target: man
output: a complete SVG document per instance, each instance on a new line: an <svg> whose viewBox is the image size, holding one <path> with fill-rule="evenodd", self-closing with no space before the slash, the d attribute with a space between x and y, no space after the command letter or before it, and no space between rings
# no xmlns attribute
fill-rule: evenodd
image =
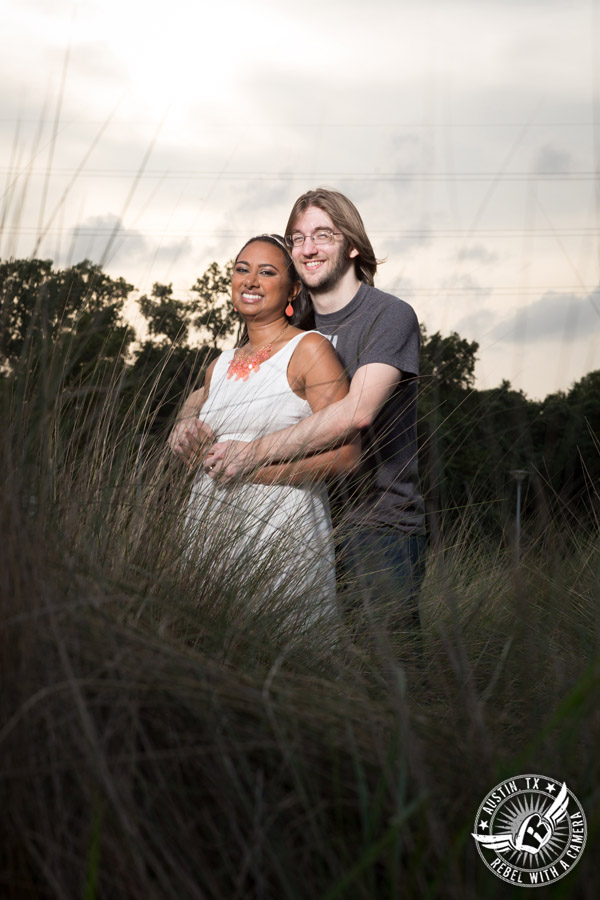
<svg viewBox="0 0 600 900"><path fill-rule="evenodd" d="M363 450L360 471L337 487L334 500L335 521L341 545L340 569L362 606L368 622L389 631L416 634L419 629L418 593L423 576L425 537L423 503L418 489L416 415L417 385L420 333L415 313L407 303L374 288L373 280L378 264L361 218L354 204L339 192L321 188L304 194L295 202L284 234L297 270L314 306L316 329L330 338L351 380L349 395L294 426L249 443L227 442L214 444L203 463L208 474L226 481L240 477L268 461L289 459L325 448L360 432Z"/></svg>

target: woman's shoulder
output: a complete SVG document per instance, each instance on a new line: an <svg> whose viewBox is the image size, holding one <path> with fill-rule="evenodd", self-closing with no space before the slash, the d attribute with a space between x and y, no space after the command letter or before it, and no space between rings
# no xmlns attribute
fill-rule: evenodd
<svg viewBox="0 0 600 900"><path fill-rule="evenodd" d="M293 351L290 361L290 372L295 376L300 377L309 371L313 370L315 366L331 368L341 368L337 355L329 339L325 336L316 331L304 332L304 336L297 343Z"/></svg>
<svg viewBox="0 0 600 900"><path fill-rule="evenodd" d="M300 353L313 354L319 351L334 352L330 340L324 335L316 331L299 331L298 334L293 336L292 341L297 339L296 353ZM301 335L301 340L297 340Z"/></svg>
<svg viewBox="0 0 600 900"><path fill-rule="evenodd" d="M296 328L292 326L293 332L289 337L284 347L292 354L293 358L307 356L312 356L325 343L329 344L329 340L316 331L307 331Z"/></svg>

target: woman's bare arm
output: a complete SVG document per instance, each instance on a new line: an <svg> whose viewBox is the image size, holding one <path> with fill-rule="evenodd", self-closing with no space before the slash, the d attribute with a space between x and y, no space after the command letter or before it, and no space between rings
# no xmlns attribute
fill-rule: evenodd
<svg viewBox="0 0 600 900"><path fill-rule="evenodd" d="M321 335L308 335L300 341L292 356L288 369L288 379L291 387L297 395L306 400L314 413L346 396L350 387L340 362L329 341ZM267 484L283 483L297 485L318 481L350 471L358 465L361 449L359 436L348 437L337 446L323 451L309 451L306 456L287 462L280 462L262 466L249 474L249 481Z"/></svg>
<svg viewBox="0 0 600 900"><path fill-rule="evenodd" d="M191 467L197 463L200 457L210 444L214 442L215 436L211 428L199 419L199 415L209 392L210 383L216 360L214 360L207 369L203 386L190 394L184 403L168 438L168 443L173 453Z"/></svg>
<svg viewBox="0 0 600 900"><path fill-rule="evenodd" d="M378 412L402 378L402 372L387 364L370 363L359 368L354 376L347 395L299 422L280 431L269 434L250 442L223 441L213 445L209 454L214 473L219 475L223 482L238 478L262 465L267 461L296 458L309 452L337 444L354 436L372 423Z"/></svg>

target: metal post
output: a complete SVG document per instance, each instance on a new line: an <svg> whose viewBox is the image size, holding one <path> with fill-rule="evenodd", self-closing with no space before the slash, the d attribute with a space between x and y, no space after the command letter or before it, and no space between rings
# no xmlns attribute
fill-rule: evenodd
<svg viewBox="0 0 600 900"><path fill-rule="evenodd" d="M142 494L142 453L145 434L139 433L135 435L135 439L138 446L136 457L136 491L138 504L141 504Z"/></svg>
<svg viewBox="0 0 600 900"><path fill-rule="evenodd" d="M521 501L522 483L524 479L528 474L527 470L519 469L521 470L511 470L510 474L515 478L517 484L516 505L515 534L515 565L518 565L520 560L520 546L521 524Z"/></svg>

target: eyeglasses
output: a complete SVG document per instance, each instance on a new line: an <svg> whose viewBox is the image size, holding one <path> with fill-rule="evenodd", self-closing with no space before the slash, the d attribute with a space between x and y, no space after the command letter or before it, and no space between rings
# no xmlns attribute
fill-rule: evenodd
<svg viewBox="0 0 600 900"><path fill-rule="evenodd" d="M286 235L285 242L289 248L302 247L308 236L314 244L327 244L332 243L334 236L342 234L341 232L335 232L331 229L327 228L322 228L315 231L311 235L306 235L300 232L294 232L290 235Z"/></svg>

